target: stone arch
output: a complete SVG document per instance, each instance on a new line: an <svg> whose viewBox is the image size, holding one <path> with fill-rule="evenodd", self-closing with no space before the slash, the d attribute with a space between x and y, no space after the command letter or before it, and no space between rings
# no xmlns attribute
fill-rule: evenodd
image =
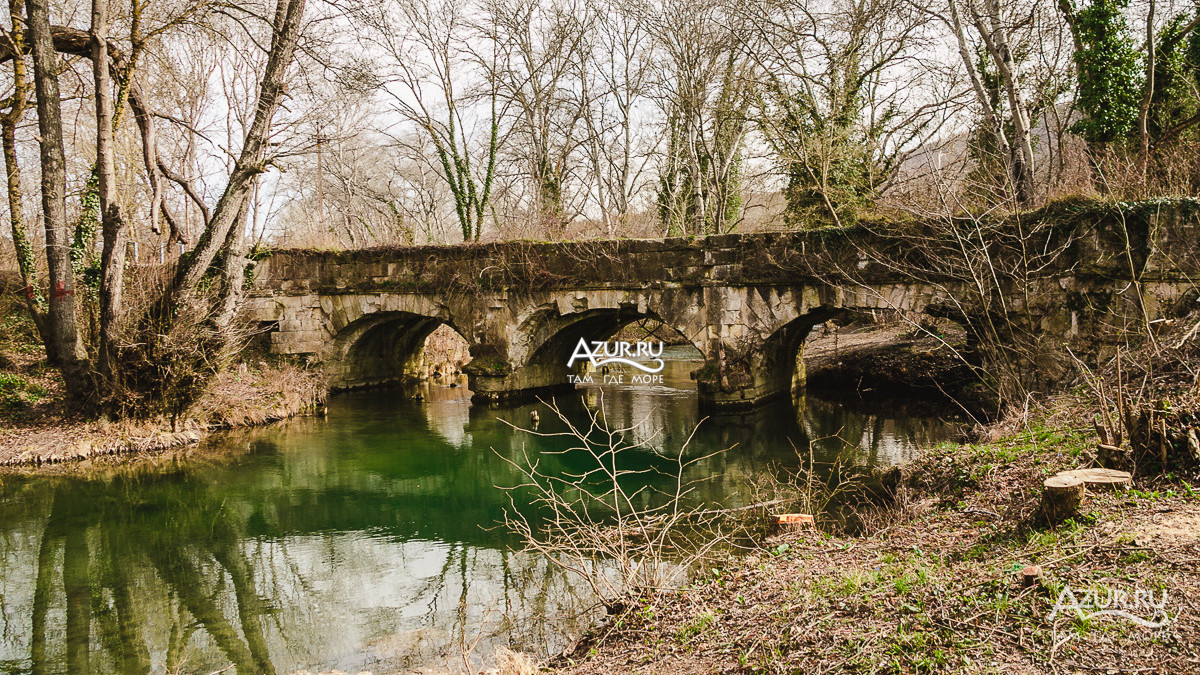
<svg viewBox="0 0 1200 675"><path fill-rule="evenodd" d="M718 410L734 410L759 404L773 398L797 394L806 384L807 375L804 362L803 345L813 327L832 319L867 314L880 310L892 312L923 312L936 294L927 289L896 284L881 289L849 288L827 285L800 285L788 287L751 287L725 290L716 300L721 309L716 312L721 323L713 329L719 337L709 349L707 362L697 378L702 406Z"/></svg>
<svg viewBox="0 0 1200 675"><path fill-rule="evenodd" d="M753 406L772 398L788 395L803 386L805 376L801 351L803 343L812 328L842 312L842 299L825 286L801 285L787 287L759 286L725 289L710 289L708 300L711 338L706 354L706 363L697 376L701 406L716 410L734 410Z"/></svg>
<svg viewBox="0 0 1200 675"><path fill-rule="evenodd" d="M425 315L401 310L383 310L366 314L347 325L338 332L325 358L332 389L349 389L412 381L422 377L425 341L434 330L444 323L461 336L462 332L453 323L442 317Z"/></svg>
<svg viewBox="0 0 1200 675"><path fill-rule="evenodd" d="M529 308L518 316L515 328L509 331L505 367L486 371L480 366L473 367L471 387L478 398L490 400L504 399L516 394L572 386L567 376L574 372L566 364L581 338L592 340L606 340L633 321L647 318L659 321L681 335L699 349L703 351L704 319L695 294L687 295L685 291L674 294L657 294L649 303L643 294L618 293L601 291L553 298Z"/></svg>
<svg viewBox="0 0 1200 675"><path fill-rule="evenodd" d="M606 339L633 321L645 318L657 320L676 331L700 350L704 349L705 319L698 294L676 289L675 293L635 294L605 292L573 295L532 307L518 317L518 324L510 344L509 355L514 365L526 364L537 353L567 333L579 333L572 342L585 335L592 339Z"/></svg>
<svg viewBox="0 0 1200 675"><path fill-rule="evenodd" d="M551 333L545 337L525 360L527 367L561 366L564 377L569 371L565 365L581 339L592 340L608 340L626 326L641 319L650 319L663 322L665 326L671 326L653 311L638 311L634 308L623 307L615 309L593 309L558 317L557 321L549 322Z"/></svg>
<svg viewBox="0 0 1200 675"><path fill-rule="evenodd" d="M756 401L786 394L794 394L804 387L806 375L804 365L803 344L814 327L844 313L843 309L827 305L821 305L780 326L769 335L758 348L748 354L745 374L751 379L751 386L758 390L759 395L754 397Z"/></svg>

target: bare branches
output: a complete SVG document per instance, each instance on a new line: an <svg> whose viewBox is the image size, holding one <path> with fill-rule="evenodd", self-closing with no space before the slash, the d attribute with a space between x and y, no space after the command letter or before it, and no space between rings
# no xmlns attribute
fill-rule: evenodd
<svg viewBox="0 0 1200 675"><path fill-rule="evenodd" d="M221 315L223 321L231 320L234 305L228 298L240 297L242 266L240 239L247 199L260 174L265 171L266 149L271 122L284 94L286 72L290 65L298 39L306 0L280 0L277 6L269 55L259 86L259 92L251 124L243 140L242 148L232 174L192 255L180 266L173 285L163 297L166 305L194 289L219 251L226 250L223 278L227 286L227 301Z"/></svg>
<svg viewBox="0 0 1200 675"><path fill-rule="evenodd" d="M647 592L677 587L686 577L688 569L728 542L733 532L728 526L726 510L709 508L694 497L697 482L686 477L688 468L714 455L688 458L687 449L692 436L668 456L658 455L648 446L654 439L630 440L632 428L613 428L606 425L602 400L599 410L588 412L587 428L578 427L552 403L546 404L566 431L528 434L564 437L572 446L558 453L583 458L580 471L553 473L542 467L542 460L523 451L515 460L504 457L526 480L521 485L508 487L510 507L505 514L505 526L523 537L527 545L560 567L580 577L612 614L621 610L631 599Z"/></svg>
<svg viewBox="0 0 1200 675"><path fill-rule="evenodd" d="M494 78L485 76L496 56L473 52L468 38L475 31L461 0L425 0L413 3L360 4L352 13L370 32L361 39L384 52L389 60L380 85L395 110L432 142L441 175L449 187L464 242L480 238L495 178L500 135L497 87ZM473 100L482 102L485 110L474 119L466 108ZM484 126L482 149L474 148L476 126ZM480 82L470 80L482 70L485 75ZM462 90L474 85L480 90L464 94Z"/></svg>
<svg viewBox="0 0 1200 675"><path fill-rule="evenodd" d="M743 9L750 53L759 67L765 91L756 120L787 178L788 221L801 227L812 221L838 224L861 208L871 208L875 199L895 177L901 164L925 133L939 130L949 104L932 89L932 66L923 52L931 45L924 17L906 2L836 2L820 7L782 0L750 4ZM907 82L905 87L895 86L898 79Z"/></svg>

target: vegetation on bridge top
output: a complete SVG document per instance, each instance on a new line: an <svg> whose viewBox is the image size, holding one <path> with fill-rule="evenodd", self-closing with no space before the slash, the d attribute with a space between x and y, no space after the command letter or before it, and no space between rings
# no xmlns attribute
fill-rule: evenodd
<svg viewBox="0 0 1200 675"><path fill-rule="evenodd" d="M891 279L933 283L957 281L967 258L983 254L1010 272L1025 277L1067 273L1118 277L1138 275L1152 251L1168 255L1171 265L1180 270L1200 269L1200 260L1194 246L1200 203L1194 199L1154 200L1127 204L1086 199L1056 201L1030 213L919 220L913 217L859 221L852 225L804 230L657 239L610 239L551 241L524 240L428 246L392 246L347 250L287 249L261 251L257 259L269 261L266 274L258 276L259 292L278 288L283 281L301 284L293 288L340 292L488 292L507 289L515 291L606 284L622 286L650 283L683 284L728 280L738 283L776 283L804 279L842 284Z"/></svg>

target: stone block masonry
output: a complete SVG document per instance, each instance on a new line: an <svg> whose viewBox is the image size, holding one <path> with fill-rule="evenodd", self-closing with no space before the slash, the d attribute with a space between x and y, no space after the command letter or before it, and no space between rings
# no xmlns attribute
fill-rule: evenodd
<svg viewBox="0 0 1200 675"><path fill-rule="evenodd" d="M955 222L950 222L683 239L545 243L515 242L326 252L290 250L276 252L259 261L242 315L270 331L270 348L281 354L307 354L323 362L333 389L381 384L413 377L425 336L446 323L468 341L473 361L465 368L477 398L499 401L568 385L567 360L580 337L602 341L631 321L652 317L677 330L705 356L697 375L701 406L709 410L744 409L803 386L803 366L796 363L810 329L845 312L896 311L917 320L922 313L945 316L971 326L997 307L981 296L963 261L953 260ZM1015 259L1017 246L980 249L999 273L994 277L1010 330L1035 337L1046 351L1029 364L1048 387L1067 372L1067 349L1094 360L1104 358L1122 338L1117 327L1168 317L1196 300L1200 266L1200 223L1195 205L1184 203L1144 209L1136 216L1105 210L1014 225L1026 252L1036 250L1036 259Z"/></svg>

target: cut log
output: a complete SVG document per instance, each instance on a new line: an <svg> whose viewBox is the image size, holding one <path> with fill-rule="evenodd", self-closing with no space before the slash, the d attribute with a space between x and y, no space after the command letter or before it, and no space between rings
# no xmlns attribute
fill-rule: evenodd
<svg viewBox="0 0 1200 675"><path fill-rule="evenodd" d="M1082 478L1069 475L1065 472L1045 479L1041 507L1042 514L1046 521L1052 524L1058 523L1076 514L1083 500L1085 488L1085 484Z"/></svg>
<svg viewBox="0 0 1200 675"><path fill-rule="evenodd" d="M815 527L815 521L813 516L808 514L780 514L772 517L773 530L777 532L794 531L802 529Z"/></svg>
<svg viewBox="0 0 1200 675"><path fill-rule="evenodd" d="M814 519L812 515L806 514L780 514L775 517L776 523L780 525L795 525L814 524Z"/></svg>
<svg viewBox="0 0 1200 675"><path fill-rule="evenodd" d="M1022 588L1028 588L1039 584L1042 571L1040 567L1041 566L1032 565L1024 567L1021 574L1022 578Z"/></svg>
<svg viewBox="0 0 1200 675"><path fill-rule="evenodd" d="M1087 488L1095 490L1125 488L1131 487L1132 477L1129 472L1105 468L1088 468L1061 472L1056 476L1068 476L1080 479Z"/></svg>

